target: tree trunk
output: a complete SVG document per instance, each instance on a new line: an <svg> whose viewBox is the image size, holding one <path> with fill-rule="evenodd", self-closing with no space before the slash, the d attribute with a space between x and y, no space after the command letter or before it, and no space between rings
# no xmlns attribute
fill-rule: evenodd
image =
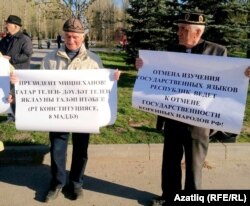
<svg viewBox="0 0 250 206"><path fill-rule="evenodd" d="M247 53L247 58L250 58L250 44L248 42ZM248 36L247 34L248 37L248 40L250 40L250 32L248 32Z"/></svg>

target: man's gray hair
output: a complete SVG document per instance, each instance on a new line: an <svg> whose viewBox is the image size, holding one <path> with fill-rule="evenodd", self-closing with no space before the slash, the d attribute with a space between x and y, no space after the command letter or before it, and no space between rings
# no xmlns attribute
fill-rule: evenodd
<svg viewBox="0 0 250 206"><path fill-rule="evenodd" d="M182 25L184 25L196 30L196 29L200 29L202 33L205 31L205 25L201 25L191 24L179 23L177 24L181 26Z"/></svg>

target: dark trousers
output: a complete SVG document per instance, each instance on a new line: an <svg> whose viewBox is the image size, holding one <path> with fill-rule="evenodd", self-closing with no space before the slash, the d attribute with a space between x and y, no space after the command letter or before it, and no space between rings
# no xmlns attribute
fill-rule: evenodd
<svg viewBox="0 0 250 206"><path fill-rule="evenodd" d="M69 133L59 132L50 132L49 135L51 143L50 154L51 152L51 175L52 173L51 187L62 187L66 185L66 168L67 148L69 136ZM76 187L82 187L83 181L83 176L87 162L88 158L88 154L89 134L87 133L72 133L72 139L73 149L71 167L69 175L69 183Z"/></svg>
<svg viewBox="0 0 250 206"><path fill-rule="evenodd" d="M10 105L11 107L12 113L8 113L7 116L7 120L11 121L15 121L15 112L16 104L14 103Z"/></svg>
<svg viewBox="0 0 250 206"><path fill-rule="evenodd" d="M165 136L164 141L163 157L162 168L162 185L163 197L167 197L182 189L182 176L181 161L184 153L185 155L185 168L186 172L185 185L184 189L188 191L196 190L201 189L202 177L202 170L205 159L207 154L209 142L209 134L210 130L205 128L196 127L172 120L168 120L165 124L164 135Z"/></svg>

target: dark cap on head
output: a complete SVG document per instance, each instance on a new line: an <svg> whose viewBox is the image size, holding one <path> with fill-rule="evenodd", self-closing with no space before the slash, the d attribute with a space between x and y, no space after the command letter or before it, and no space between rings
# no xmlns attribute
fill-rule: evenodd
<svg viewBox="0 0 250 206"><path fill-rule="evenodd" d="M177 23L189 24L200 25L204 25L206 24L205 19L205 18L204 14L200 13L189 13L185 12L180 15L178 20L174 22Z"/></svg>
<svg viewBox="0 0 250 206"><path fill-rule="evenodd" d="M63 27L63 31L68 32L84 33L84 27L82 23L79 19L73 18L68 19L64 24Z"/></svg>
<svg viewBox="0 0 250 206"><path fill-rule="evenodd" d="M20 17L13 15L11 15L7 18L6 23L10 23L15 24L19 26L22 26L21 19Z"/></svg>

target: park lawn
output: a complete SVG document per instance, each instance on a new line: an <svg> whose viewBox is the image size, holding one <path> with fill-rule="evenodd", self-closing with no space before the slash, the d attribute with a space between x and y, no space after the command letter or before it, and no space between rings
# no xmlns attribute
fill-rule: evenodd
<svg viewBox="0 0 250 206"><path fill-rule="evenodd" d="M243 126L242 131L238 136L237 141L240 142L250 142L250 84L248 88L248 93L245 112Z"/></svg>
<svg viewBox="0 0 250 206"><path fill-rule="evenodd" d="M136 76L136 71L132 65L127 65L124 61L125 53L121 51L119 52L98 52L103 62L104 67L113 69L118 68L122 73L118 85L118 112L117 119L114 125L101 128L100 134L92 134L90 141L93 144L119 144L142 143L162 143L163 139L162 132L158 132L155 128L156 116L151 114L134 109L131 104L132 91ZM32 145L36 144L49 145L48 132L22 131L16 131L14 123L4 124L0 124L0 140L3 140L6 145ZM244 120L244 125L241 133L236 140L239 142L250 142L250 88L249 86L248 96ZM0 116L0 121L4 120L6 116Z"/></svg>

